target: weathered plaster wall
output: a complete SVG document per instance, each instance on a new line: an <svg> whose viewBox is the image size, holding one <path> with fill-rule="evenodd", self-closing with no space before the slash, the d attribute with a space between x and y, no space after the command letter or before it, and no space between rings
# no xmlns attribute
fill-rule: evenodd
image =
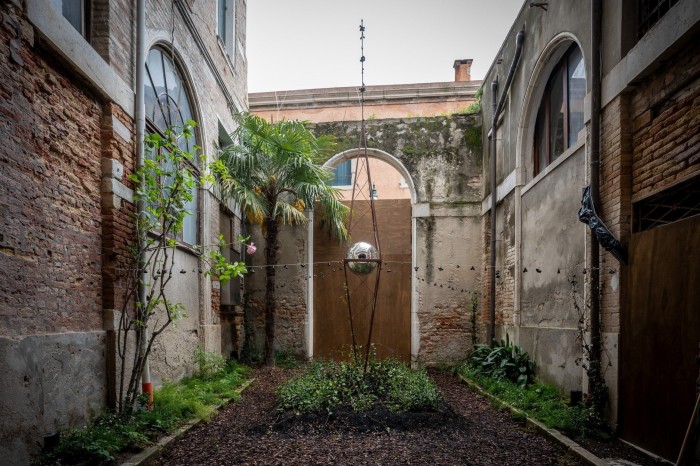
<svg viewBox="0 0 700 466"><path fill-rule="evenodd" d="M17 7L5 2L0 9L0 135L4 141L0 149L0 270L0 378L3 388L0 398L0 456L2 464L28 464L29 456L41 449L43 433L71 423L85 422L105 401L104 335L102 331L101 222L101 131L104 107L91 91L75 82L74 77L56 62L53 54L40 48L39 35Z"/></svg>
<svg viewBox="0 0 700 466"><path fill-rule="evenodd" d="M413 215L416 219L416 287L414 291L418 324L418 353L413 355L417 362L427 364L453 363L464 358L471 347L480 278L480 251L479 194L481 186L480 141L480 119L476 116L456 115L449 117L379 120L367 120L368 145L393 155L406 167L415 185L418 203L413 206ZM278 318L276 322L276 348L290 350L299 355L306 354L306 326L307 321L306 286L306 271L295 264L306 263L307 227L289 227L282 230L276 292ZM263 269L255 267L256 273L248 278L246 284L247 291L252 293L248 314L256 326L258 352L263 349L263 305L265 282ZM335 136L337 141L336 153L357 147L359 136L359 122L321 123L312 126L315 133ZM254 240L262 249L253 257L253 266L259 266L263 261L262 250L265 244L258 227L253 227Z"/></svg>
<svg viewBox="0 0 700 466"><path fill-rule="evenodd" d="M474 324L473 313L478 300L474 294L478 288L480 280L479 222L478 218L481 183L480 142L480 120L477 116L454 115L449 117L373 120L366 122L368 146L382 150L397 158L408 171L416 189L413 216L416 220L415 257L416 263L414 296L418 335L413 335L418 341L417 353L413 355L417 362L428 364L452 363L464 358L471 347ZM317 124L314 131L318 134L333 134L338 140L337 152L357 147L359 139L359 122Z"/></svg>
<svg viewBox="0 0 700 466"><path fill-rule="evenodd" d="M528 272L521 272L522 288L519 336L521 345L533 356L538 366L538 376L547 381L561 387L564 391L580 389L582 369L575 362L581 355L581 345L576 340L579 335L579 320L583 318L584 305L585 227L578 221L577 212L580 206L580 187L585 184L584 149L580 148L529 188L522 196L522 247L520 252L523 266ZM576 309L573 299L578 304L580 313Z"/></svg>
<svg viewBox="0 0 700 466"><path fill-rule="evenodd" d="M306 355L306 341L305 326L307 317L306 280L307 269L300 267L300 263L306 263L307 233L307 226L282 226L279 236L280 247L278 265L275 269L276 277L275 297L276 309L275 334L275 349L279 351L290 351L300 358ZM249 233L259 249L254 255L250 257L254 272L246 277L246 292L250 294L246 312L254 330L253 350L261 356L264 352L265 333L264 328L266 273L264 252L265 242L259 226L249 226Z"/></svg>
<svg viewBox="0 0 700 466"><path fill-rule="evenodd" d="M53 432L68 425L84 424L102 410L105 397L104 332L72 332L59 334L29 336L20 340L2 337L0 341L0 377L4 387L0 401L0 456L4 465L25 465L30 463L30 457L38 452L43 445L43 434Z"/></svg>

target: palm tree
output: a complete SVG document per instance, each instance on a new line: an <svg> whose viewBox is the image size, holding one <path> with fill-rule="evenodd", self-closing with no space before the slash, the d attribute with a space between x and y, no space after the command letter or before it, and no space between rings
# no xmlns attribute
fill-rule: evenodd
<svg viewBox="0 0 700 466"><path fill-rule="evenodd" d="M259 224L266 241L265 254L266 268L265 319L265 365L274 366L275 278L275 266L278 261L278 236L281 225L306 224L307 219L303 212L304 208L319 201L321 221L333 235L345 240L347 233L344 223L348 208L339 201L339 191L328 184L333 174L318 163L333 145L328 137L316 137L309 131L304 122L292 120L282 120L276 123L269 123L263 119L248 113L234 115L239 126L232 135L233 144L220 149L218 160L214 163L213 168L222 196L235 202L251 224Z"/></svg>

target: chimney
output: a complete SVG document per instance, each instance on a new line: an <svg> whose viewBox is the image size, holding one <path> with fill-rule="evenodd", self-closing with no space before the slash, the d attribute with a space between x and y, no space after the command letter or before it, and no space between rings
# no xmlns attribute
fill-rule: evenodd
<svg viewBox="0 0 700 466"><path fill-rule="evenodd" d="M455 82L471 81L471 74L470 72L473 59L461 59L459 60L455 60L453 66L455 70Z"/></svg>

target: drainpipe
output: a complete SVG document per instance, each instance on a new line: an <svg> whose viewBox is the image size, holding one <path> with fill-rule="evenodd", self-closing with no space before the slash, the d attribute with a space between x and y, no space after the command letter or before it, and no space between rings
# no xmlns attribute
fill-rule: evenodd
<svg viewBox="0 0 700 466"><path fill-rule="evenodd" d="M594 207L599 205L599 181L600 147L601 92L601 42L602 8L601 0L591 0L591 103L590 142L591 148L590 175L591 199ZM600 306L599 284L600 270L599 244L595 234L590 234L589 239L591 259L590 270L590 324L591 340L590 363L599 363L601 351ZM593 388L594 381L589 378L589 393Z"/></svg>
<svg viewBox="0 0 700 466"><path fill-rule="evenodd" d="M145 71L145 0L137 0L137 20L135 90L136 152L137 154L136 167L138 171L144 164L145 110L145 91L144 87ZM139 261L140 274L139 278L138 301L143 304L146 300L146 289L144 272L146 239L143 233L139 232L139 250L142 251ZM149 361L145 358L142 376L142 391L149 394L149 408L153 403L153 389L151 378ZM142 328L140 351L145 352L147 348L149 335L147 328ZM137 207L139 217L145 216L145 204L143 200L138 200Z"/></svg>
<svg viewBox="0 0 700 466"><path fill-rule="evenodd" d="M490 216L490 236L491 240L490 259L490 316L488 334L488 342L492 346L495 340L495 328L496 268L496 216L497 194L497 176L496 171L497 165L496 161L497 129L498 117L504 107L508 92L510 87L521 56L524 39L524 31L520 31L516 37L516 51L507 76L503 91L500 100L497 99L498 87L498 83L497 79L492 82L492 110L493 114L492 118L490 148L490 189L491 193Z"/></svg>

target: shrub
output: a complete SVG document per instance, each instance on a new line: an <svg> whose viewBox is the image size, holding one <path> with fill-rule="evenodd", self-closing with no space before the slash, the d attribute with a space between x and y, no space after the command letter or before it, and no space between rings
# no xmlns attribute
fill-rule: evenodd
<svg viewBox="0 0 700 466"><path fill-rule="evenodd" d="M472 368L476 369L484 374L490 375L496 378L502 378L515 383L521 386L525 386L533 380L534 374L534 362L530 360L528 353L524 351L521 347L510 343L508 335L505 340L495 342L493 347L483 344L477 345L469 358L468 363Z"/></svg>
<svg viewBox="0 0 700 466"><path fill-rule="evenodd" d="M393 412L422 411L437 410L438 392L437 387L424 370L414 372L406 364L391 360L381 361L371 358L365 373L363 360L354 358L347 362L333 362L323 361L313 363L304 374L292 379L282 386L279 391L279 411L291 411L297 414L306 413L320 413L329 415L343 405L357 412L366 411L380 405Z"/></svg>

